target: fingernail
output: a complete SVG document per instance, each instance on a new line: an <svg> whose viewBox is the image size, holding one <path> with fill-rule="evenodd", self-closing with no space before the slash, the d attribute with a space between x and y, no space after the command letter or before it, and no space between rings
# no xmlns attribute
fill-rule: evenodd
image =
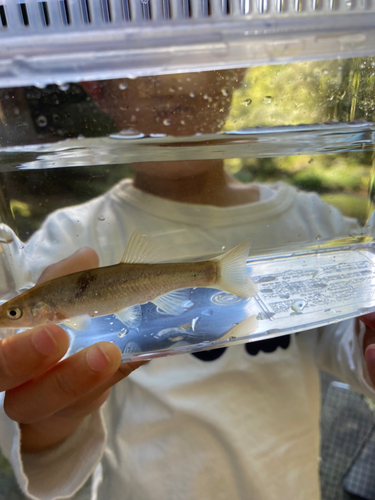
<svg viewBox="0 0 375 500"><path fill-rule="evenodd" d="M57 352L58 346L54 338L51 333L46 327L42 329L37 331L32 334L31 340L38 352L45 356L49 356Z"/></svg>
<svg viewBox="0 0 375 500"><path fill-rule="evenodd" d="M99 345L94 345L89 348L86 354L86 358L88 363L92 370L97 371L102 371L106 369L109 365L110 361L107 355L104 350Z"/></svg>
<svg viewBox="0 0 375 500"><path fill-rule="evenodd" d="M375 366L375 344L372 344L368 346L365 351L365 358L367 363Z"/></svg>

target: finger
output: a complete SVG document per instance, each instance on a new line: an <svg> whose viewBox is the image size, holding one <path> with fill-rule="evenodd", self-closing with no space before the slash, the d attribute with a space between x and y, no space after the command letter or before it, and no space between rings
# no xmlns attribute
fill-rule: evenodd
<svg viewBox="0 0 375 500"><path fill-rule="evenodd" d="M113 375L87 394L62 410L56 415L66 418L74 418L83 417L98 409L106 400L110 392L110 388L118 382L126 377L136 369L146 363L148 361L139 361L141 362L122 363L118 369Z"/></svg>
<svg viewBox="0 0 375 500"><path fill-rule="evenodd" d="M31 423L49 417L87 394L113 375L117 370L121 361L121 352L116 345L107 342L100 342L89 347L64 360L50 370L39 377L7 392L4 403L4 409L10 418L21 423Z"/></svg>
<svg viewBox="0 0 375 500"><path fill-rule="evenodd" d="M56 325L50 324L48 326L38 327L31 330L25 331L7 338L0 342L0 391L12 389L45 372L53 366L64 356L68 349L69 345L69 336L62 328Z"/></svg>
<svg viewBox="0 0 375 500"><path fill-rule="evenodd" d="M375 313L369 313L371 314L364 315L359 318L365 325L375 330Z"/></svg>
<svg viewBox="0 0 375 500"><path fill-rule="evenodd" d="M99 266L99 258L95 250L85 247L80 249L72 255L58 262L47 267L42 273L38 280L38 284L64 275L76 272L95 268Z"/></svg>

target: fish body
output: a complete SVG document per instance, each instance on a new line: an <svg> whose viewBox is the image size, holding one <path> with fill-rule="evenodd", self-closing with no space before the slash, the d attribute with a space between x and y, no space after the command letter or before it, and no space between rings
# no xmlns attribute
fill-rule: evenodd
<svg viewBox="0 0 375 500"><path fill-rule="evenodd" d="M137 230L131 237L119 264L72 273L37 285L0 306L0 328L29 328L48 323L65 323L73 327L75 318L89 318L113 314L117 314L124 324L131 327L139 320L139 305L151 301L169 314L178 314L184 311L183 304L184 294L180 290L196 287L204 287L217 288L244 296L254 296L258 290L246 272L246 261L249 251L249 243L245 242L223 255L213 259L199 262L167 263L153 263L157 256L150 238ZM86 329L79 327L80 320L76 320L77 329Z"/></svg>

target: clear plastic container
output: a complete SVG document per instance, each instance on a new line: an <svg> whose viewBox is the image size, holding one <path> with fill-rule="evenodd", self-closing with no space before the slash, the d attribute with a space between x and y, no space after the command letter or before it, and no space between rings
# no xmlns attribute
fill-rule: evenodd
<svg viewBox="0 0 375 500"><path fill-rule="evenodd" d="M70 353L101 339L113 341L121 348L124 360L203 350L298 332L375 310L373 184L374 121L375 111L374 2L196 2L52 1L0 2L0 294L4 302L33 287L45 268L68 257L82 247L92 247L98 254L100 267L118 265L130 236L142 228L159 250L152 252L152 262L193 263L221 256L247 239L252 243L244 272L258 285L256 296L236 296L223 287L192 285L174 300L174 311L145 293L139 308L116 315L93 311L90 325L75 319L66 326L72 340ZM94 292L110 304L121 294L105 281ZM47 310L41 300L33 313L34 319ZM3 335L19 331L22 326L1 329ZM61 306L60 297L51 306L53 314ZM73 303L83 299L77 290Z"/></svg>

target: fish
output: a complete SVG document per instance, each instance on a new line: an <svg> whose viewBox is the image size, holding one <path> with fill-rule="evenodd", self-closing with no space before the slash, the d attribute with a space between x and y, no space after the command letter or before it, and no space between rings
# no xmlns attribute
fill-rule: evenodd
<svg viewBox="0 0 375 500"><path fill-rule="evenodd" d="M141 304L151 302L167 314L176 316L186 311L184 304L189 298L190 288L205 287L222 290L243 297L254 297L258 291L257 286L247 272L246 263L250 249L250 241L246 240L226 253L205 261L161 263L163 251L150 235L139 228L130 236L120 262L116 264L72 273L38 284L8 301L0 306L0 328L26 329L50 323L63 324L77 330L85 330L89 328L91 318L115 314L127 328L135 328L139 326L142 317ZM252 322L252 329L255 324L255 318Z"/></svg>

